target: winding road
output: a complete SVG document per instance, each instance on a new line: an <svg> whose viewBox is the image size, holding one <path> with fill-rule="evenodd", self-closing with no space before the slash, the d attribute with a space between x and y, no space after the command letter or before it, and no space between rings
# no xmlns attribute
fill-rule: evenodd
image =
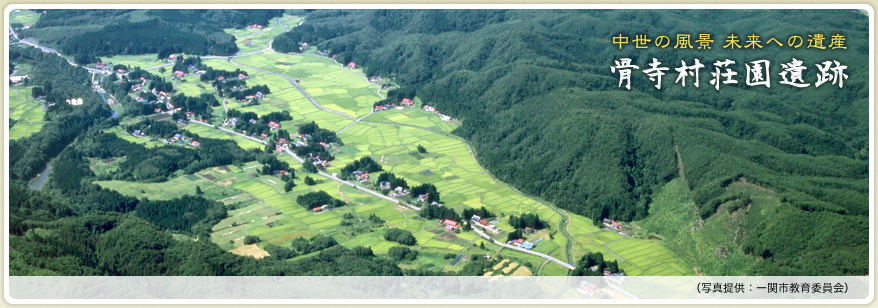
<svg viewBox="0 0 878 308"><path fill-rule="evenodd" d="M609 250L607 246L612 243L623 240L628 238L628 236L624 236L626 237L619 239L605 243L604 248L606 250L620 259L618 262L620 262L624 261L624 258L623 258L614 252L610 250Z"/></svg>

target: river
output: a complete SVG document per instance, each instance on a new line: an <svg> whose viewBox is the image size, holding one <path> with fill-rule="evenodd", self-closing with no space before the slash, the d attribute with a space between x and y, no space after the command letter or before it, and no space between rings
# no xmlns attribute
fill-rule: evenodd
<svg viewBox="0 0 878 308"><path fill-rule="evenodd" d="M46 165L45 169L27 186L30 188L36 190L41 190L41 189L49 175L52 171L52 162L54 161L54 157L53 159L49 161Z"/></svg>

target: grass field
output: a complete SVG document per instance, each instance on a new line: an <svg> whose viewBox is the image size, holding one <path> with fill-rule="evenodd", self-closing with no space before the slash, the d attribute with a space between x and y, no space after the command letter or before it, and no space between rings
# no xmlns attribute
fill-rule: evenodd
<svg viewBox="0 0 878 308"><path fill-rule="evenodd" d="M31 10L17 10L17 12L12 10L9 14L9 24L16 23L20 23L25 26L31 25L36 23L40 16L40 14L35 11Z"/></svg>
<svg viewBox="0 0 878 308"><path fill-rule="evenodd" d="M321 105L328 109L341 112L356 117L362 117L370 112L373 104L381 99L377 94L379 87L368 83L364 77L342 70L340 65L325 57L311 56L295 56L273 53L264 53L235 59L236 62L287 75L298 80L300 85Z"/></svg>
<svg viewBox="0 0 878 308"><path fill-rule="evenodd" d="M10 140L18 139L29 136L39 131L43 125L43 116L45 113L42 108L42 104L31 97L31 91L32 87L12 86L9 90L9 95L8 99L9 107L9 116L11 120L17 121L9 131L9 136Z"/></svg>
<svg viewBox="0 0 878 308"><path fill-rule="evenodd" d="M377 112L369 116L365 121L370 122L407 125L426 128L440 134L450 134L450 132L460 126L460 122L444 122L437 116L420 108L410 107L401 110L394 109Z"/></svg>
<svg viewBox="0 0 878 308"><path fill-rule="evenodd" d="M261 105L242 107L237 102L227 102L227 108L232 109L237 109L245 112L250 111L262 115L275 111L284 110L289 111L293 118L293 121L280 122L285 127L289 127L289 124L298 125L316 121L321 127L336 131L350 124L352 120L339 115L320 110L314 105L285 79L279 76L236 66L222 60L209 60L204 63L217 69L233 70L239 68L248 72L250 78L247 83L251 85L266 84L272 91L262 101Z"/></svg>

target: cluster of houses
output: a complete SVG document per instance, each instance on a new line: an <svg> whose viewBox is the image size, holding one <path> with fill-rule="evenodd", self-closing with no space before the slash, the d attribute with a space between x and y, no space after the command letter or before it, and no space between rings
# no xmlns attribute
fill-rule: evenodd
<svg viewBox="0 0 878 308"><path fill-rule="evenodd" d="M460 229L461 227L459 223L455 221L447 219L443 219L445 220L440 220L440 224L441 223L445 225L445 229L450 231L456 229Z"/></svg>
<svg viewBox="0 0 878 308"><path fill-rule="evenodd" d="M278 152L282 152L288 149L289 149L289 147L290 141L285 139L286 138L279 138L279 140L274 144L276 145L276 149Z"/></svg>
<svg viewBox="0 0 878 308"><path fill-rule="evenodd" d="M441 119L446 122L453 120L452 118L446 115L442 114L438 111L435 108L435 107L428 105L425 104L423 107L424 110L430 112L431 112L439 116L440 118Z"/></svg>
<svg viewBox="0 0 878 308"><path fill-rule="evenodd" d="M540 242L543 239L541 238L538 239L532 243L524 240L524 239L519 238L512 241L507 242L507 244L515 246L530 250L534 248L536 244Z"/></svg>
<svg viewBox="0 0 878 308"><path fill-rule="evenodd" d="M327 161L320 159L319 155L315 157L309 154L309 157L305 159L308 160L312 162L315 166L321 166L325 168L329 167L331 165L330 161Z"/></svg>
<svg viewBox="0 0 878 308"><path fill-rule="evenodd" d="M66 99L66 101L69 105L78 106L83 104L82 98L76 98L74 99Z"/></svg>
<svg viewBox="0 0 878 308"><path fill-rule="evenodd" d="M473 215L470 220L473 221L473 225L482 228L495 234L499 234L502 230L502 229L494 225L500 221L495 221L489 222L477 215Z"/></svg>
<svg viewBox="0 0 878 308"><path fill-rule="evenodd" d="M187 137L183 136L180 134L175 134L172 138L166 139L163 142L166 144L187 144L192 146L193 147L198 147L200 146L200 142L192 140L192 138ZM139 131L135 130L135 134Z"/></svg>
<svg viewBox="0 0 878 308"><path fill-rule="evenodd" d="M399 186L394 189L387 194L391 197L398 197L411 194L410 193L410 192L400 186ZM389 182L386 182L388 187L389 187Z"/></svg>
<svg viewBox="0 0 878 308"><path fill-rule="evenodd" d="M404 106L412 106L414 105L414 101L407 98L403 98L401 102L399 104L395 103L375 106L374 105L373 110L374 112L378 112L383 110L387 110L391 108L395 108L399 110L402 110Z"/></svg>
<svg viewBox="0 0 878 308"><path fill-rule="evenodd" d="M319 56L330 57L329 55L329 51L327 50L320 50L315 53L315 54ZM330 56L332 57L330 58L336 58L336 55L334 54Z"/></svg>
<svg viewBox="0 0 878 308"><path fill-rule="evenodd" d="M622 225L612 220L605 218L602 221L605 226L618 230L622 230Z"/></svg>
<svg viewBox="0 0 878 308"><path fill-rule="evenodd" d="M366 173L359 170L357 170L351 173L356 177L356 180L362 183L368 180L370 176L369 173Z"/></svg>
<svg viewBox="0 0 878 308"><path fill-rule="evenodd" d="M406 106L414 106L414 101L404 97L398 106L396 103L380 105L373 107L373 111L377 112L385 110L389 110L391 108L395 108L401 110ZM442 120L446 122L453 121L454 119L446 115L442 114L438 111L432 106L424 104L423 108L425 111L433 113L439 116Z"/></svg>

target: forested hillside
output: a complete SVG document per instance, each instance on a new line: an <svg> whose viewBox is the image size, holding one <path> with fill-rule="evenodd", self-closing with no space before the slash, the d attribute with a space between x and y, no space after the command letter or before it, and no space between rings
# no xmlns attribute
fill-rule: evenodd
<svg viewBox="0 0 878 308"><path fill-rule="evenodd" d="M723 10L599 11L501 10L373 10L365 11L312 11L304 24L276 38L273 46L280 51L297 51L302 41L336 55L339 62L355 61L367 74L394 78L404 87L389 94L390 101L415 96L464 123L455 133L471 141L480 160L494 175L518 188L597 221L606 218L629 221L647 217L654 192L683 173L697 207L695 219L712 217L723 203L748 199L727 189L732 182L743 181L771 190L782 204L765 222L751 227L746 251L755 260L768 259L779 264L795 264L800 250L779 248L786 244L776 235L781 225L800 226L800 221L812 221L814 229L838 229L868 237L868 21L866 15L850 10L793 11ZM800 247L808 247L810 262L840 250L833 261L857 265L843 271L831 268L821 274L867 274L868 243L846 241L833 248L818 245L816 240L803 237ZM710 50L664 48L635 49L632 43L620 49L612 44L612 36L645 34L654 39L660 35L692 34L693 43L700 33L710 33L715 42ZM653 57L669 68L661 90L641 71L634 70L630 91L619 87L619 77L609 69L619 58L629 58L644 70ZM844 86L826 84L816 89L817 64L831 59L846 65ZM744 85L745 61L770 60L771 88ZM781 67L795 58L804 62L804 81L813 85L802 89L779 84ZM705 64L698 88L673 83L681 60L690 65L695 58ZM732 58L738 84L722 84L718 91L709 82L714 62ZM808 49L808 35L819 33L828 38L839 33L845 36L847 49ZM734 34L745 44L747 35L760 34L763 49L723 49L727 35ZM772 270L777 275L800 273L804 264ZM805 37L801 48L786 46L791 35ZM782 42L782 47L766 43L772 36Z"/></svg>
<svg viewBox="0 0 878 308"><path fill-rule="evenodd" d="M242 28L252 24L266 25L270 19L281 15L284 10L46 10L34 27L23 31L22 36L36 38L41 44L54 47L65 55L92 58L101 56L105 57L120 54L133 54L156 53L162 54L181 53L197 55L231 55L238 51L234 36L224 33L223 28Z"/></svg>

